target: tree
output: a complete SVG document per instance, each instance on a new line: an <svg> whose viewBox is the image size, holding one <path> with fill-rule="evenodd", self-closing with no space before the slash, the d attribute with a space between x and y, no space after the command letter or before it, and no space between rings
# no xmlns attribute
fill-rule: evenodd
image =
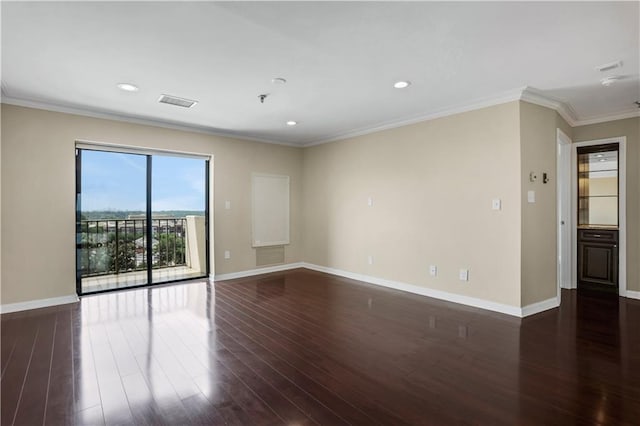
<svg viewBox="0 0 640 426"><path fill-rule="evenodd" d="M158 242L153 249L155 264L155 266L173 266L185 263L185 242L183 237L179 237L174 234L160 234L158 237Z"/></svg>
<svg viewBox="0 0 640 426"><path fill-rule="evenodd" d="M109 233L107 245L107 252L111 262L109 269L110 272L118 273L136 269L135 235L125 235L127 236L116 239L116 233Z"/></svg>

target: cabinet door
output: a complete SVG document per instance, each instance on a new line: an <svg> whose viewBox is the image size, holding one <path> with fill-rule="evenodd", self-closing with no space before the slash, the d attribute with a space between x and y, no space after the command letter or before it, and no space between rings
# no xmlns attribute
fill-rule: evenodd
<svg viewBox="0 0 640 426"><path fill-rule="evenodd" d="M617 245L613 244L582 241L579 244L579 284L581 287L617 290L618 272Z"/></svg>

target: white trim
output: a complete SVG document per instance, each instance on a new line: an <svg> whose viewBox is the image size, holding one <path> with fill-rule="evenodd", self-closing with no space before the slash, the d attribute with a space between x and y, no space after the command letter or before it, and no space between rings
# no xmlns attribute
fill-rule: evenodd
<svg viewBox="0 0 640 426"><path fill-rule="evenodd" d="M30 108L76 115L100 119L104 119L163 128L182 131L205 134L249 141L296 147L300 147L300 144L283 142L264 138L224 131L194 124L187 124L166 120L155 119L137 116L129 116L119 113L94 109L85 109L78 107L61 105L40 101L29 100L10 97L3 92L2 96L1 103L11 105Z"/></svg>
<svg viewBox="0 0 640 426"><path fill-rule="evenodd" d="M184 151L176 151L160 149L150 148L142 146L130 145L125 145L114 143L77 139L75 142L76 149L80 149L118 153L124 153L140 155L152 155L169 156L202 160L211 160L213 156L208 153L200 153Z"/></svg>
<svg viewBox="0 0 640 426"><path fill-rule="evenodd" d="M527 86L522 92L521 100L534 104L555 110L571 127L575 126L578 120L574 111L570 106L558 99L553 98L536 89Z"/></svg>
<svg viewBox="0 0 640 426"><path fill-rule="evenodd" d="M70 295L52 298L34 300L0 305L0 313L2 314L21 311L41 308L78 302L79 300L78 296L74 294L75 295Z"/></svg>
<svg viewBox="0 0 640 426"><path fill-rule="evenodd" d="M577 147L617 143L619 144L619 196L618 253L618 273L619 295L624 297L627 292L627 259L626 240L627 234L626 189L626 136L616 137L596 140L577 142L573 144L572 155L572 208L575 225L572 229L572 269L577 272L577 226L578 222L577 213ZM572 286L577 289L577 273L573 275Z"/></svg>
<svg viewBox="0 0 640 426"><path fill-rule="evenodd" d="M390 121L380 124L354 130L304 142L299 146L308 147L322 144L369 134L427 121L457 114L467 112L520 100L526 87L513 90L492 96L467 102L446 108L438 111L421 114L408 118Z"/></svg>
<svg viewBox="0 0 640 426"><path fill-rule="evenodd" d="M523 317L523 309L516 306L507 305L486 300L442 291L391 280L384 279L318 265L303 262L303 267L308 269L339 276L371 284L385 287L442 300L483 309L518 317ZM536 308L534 303L531 309L532 313L537 313ZM543 310L552 308L546 306ZM556 297L552 300L556 301ZM544 301L543 304L549 301Z"/></svg>
<svg viewBox="0 0 640 426"><path fill-rule="evenodd" d="M7 96L3 88L1 103L18 106L71 114L101 119L105 119L164 128L231 138L242 140L288 146L301 148L313 146L396 128L466 112L519 100L528 102L555 110L572 127L618 120L629 118L640 117L640 111L632 110L605 116L579 119L571 106L561 100L555 99L530 86L521 88L448 107L438 111L420 114L415 116L387 122L315 139L304 141L298 143L286 142L255 136L227 131L194 124L187 124L166 120L156 119L132 115L128 116L120 113L95 109L85 109L74 106L66 106L42 101L22 99Z"/></svg>
<svg viewBox="0 0 640 426"><path fill-rule="evenodd" d="M551 309L556 308L560 306L560 295L540 302L535 303L522 307L521 312L521 317L526 317L532 315Z"/></svg>
<svg viewBox="0 0 640 426"><path fill-rule="evenodd" d="M557 128L557 149L558 151L556 169L557 213L557 244L558 256L557 279L558 284L557 293L558 299L560 296L560 288L572 288L574 269L572 262L571 230L573 229L573 221L571 196L572 192L572 176L571 172L572 156L572 140L559 128ZM564 261L564 266L569 269L569 278L568 282L563 282L564 275L561 261L562 255L566 255ZM563 251L563 229L569 232L568 239L568 248ZM563 197L568 211L566 217L562 218ZM565 223L562 226L563 219Z"/></svg>
<svg viewBox="0 0 640 426"><path fill-rule="evenodd" d="M640 291L635 291L627 290L625 295L624 296L628 298L637 299L639 299L640 301Z"/></svg>
<svg viewBox="0 0 640 426"><path fill-rule="evenodd" d="M615 114L578 120L573 127L595 124L631 118L640 118L640 110L631 110Z"/></svg>
<svg viewBox="0 0 640 426"><path fill-rule="evenodd" d="M243 278L252 276L265 274L274 272L278 272L301 268L305 267L302 262L298 262L294 263L286 264L241 271L232 273L220 274L210 276L210 281L217 281L230 280L239 278Z"/></svg>

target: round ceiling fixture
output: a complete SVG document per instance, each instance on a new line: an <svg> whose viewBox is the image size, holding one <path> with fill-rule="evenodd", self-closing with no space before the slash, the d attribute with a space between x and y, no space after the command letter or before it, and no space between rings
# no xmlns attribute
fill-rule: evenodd
<svg viewBox="0 0 640 426"><path fill-rule="evenodd" d="M278 78L274 78L272 79L272 83L278 85L282 85L286 83L287 81L286 79L279 77Z"/></svg>
<svg viewBox="0 0 640 426"><path fill-rule="evenodd" d="M289 126L294 126L298 124L297 122L293 120L290 120L286 122L286 125Z"/></svg>
<svg viewBox="0 0 640 426"><path fill-rule="evenodd" d="M124 91L132 92L136 92L139 90L138 86L135 85L130 83L118 83L117 86L120 89Z"/></svg>
<svg viewBox="0 0 640 426"><path fill-rule="evenodd" d="M398 81L394 83L394 88L398 89L402 89L406 88L411 85L411 82L407 81Z"/></svg>

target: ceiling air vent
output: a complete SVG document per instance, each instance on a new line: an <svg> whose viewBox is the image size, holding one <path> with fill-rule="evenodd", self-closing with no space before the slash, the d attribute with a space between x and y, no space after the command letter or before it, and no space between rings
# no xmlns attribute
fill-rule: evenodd
<svg viewBox="0 0 640 426"><path fill-rule="evenodd" d="M618 61L612 62L598 66L595 69L601 72L604 72L612 70L618 68L622 66L622 61Z"/></svg>
<svg viewBox="0 0 640 426"><path fill-rule="evenodd" d="M186 108L190 108L197 104L197 101L178 97L164 94L162 94L158 100L158 102Z"/></svg>

